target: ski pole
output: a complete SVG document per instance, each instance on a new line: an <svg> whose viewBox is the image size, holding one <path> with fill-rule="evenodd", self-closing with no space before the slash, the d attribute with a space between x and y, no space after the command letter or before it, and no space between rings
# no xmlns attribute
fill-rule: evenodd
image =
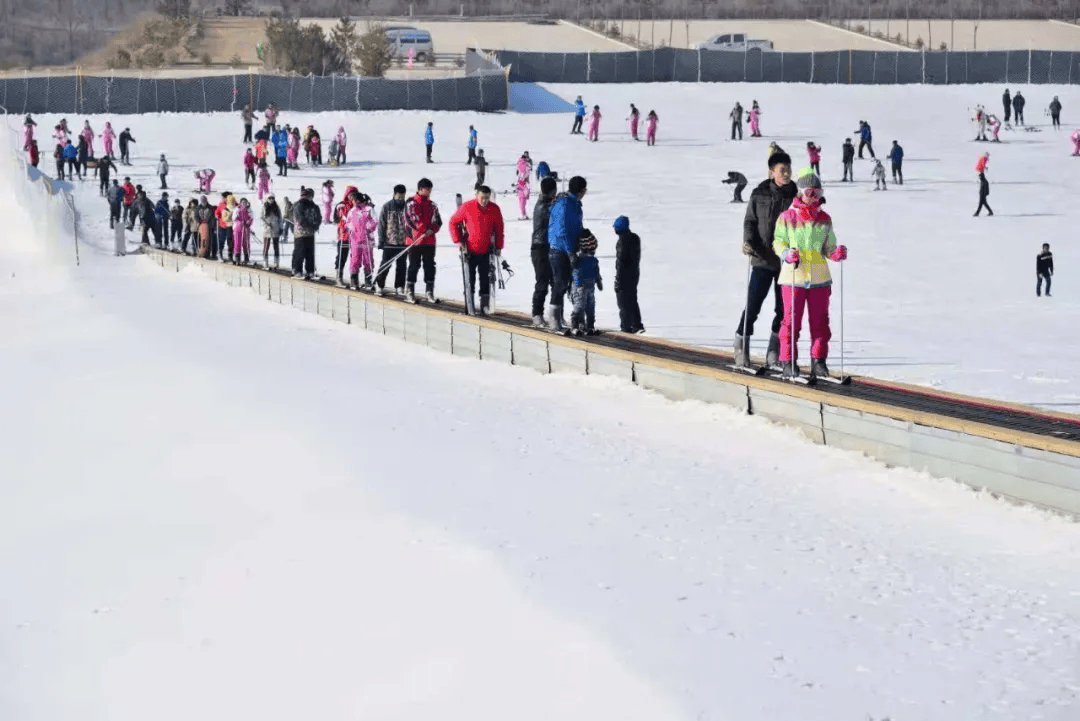
<svg viewBox="0 0 1080 721"><path fill-rule="evenodd" d="M844 264L842 261L840 264L840 346L840 376L842 380L845 377L844 368L844 269L843 271Z"/></svg>
<svg viewBox="0 0 1080 721"><path fill-rule="evenodd" d="M747 287L746 302L744 306L744 310L742 328L742 348L747 361L749 361L749 355L748 351L749 347L748 318L748 310L750 302L751 287L750 286L752 274L752 257L748 255L747 276Z"/></svg>

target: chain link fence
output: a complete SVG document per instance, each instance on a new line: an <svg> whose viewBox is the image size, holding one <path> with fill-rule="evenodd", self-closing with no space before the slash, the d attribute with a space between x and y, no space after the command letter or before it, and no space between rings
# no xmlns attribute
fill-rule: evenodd
<svg viewBox="0 0 1080 721"><path fill-rule="evenodd" d="M774 52L755 48L742 52L662 48L635 52L554 53L499 50L486 54L486 62L509 69L508 79L513 82L584 83L691 82L748 82L846 84L966 84L989 83L1026 84L1080 84L1080 53L1044 50L971 52L849 51L810 52Z"/></svg>
<svg viewBox="0 0 1080 721"><path fill-rule="evenodd" d="M467 77L403 80L346 76L285 76L248 73L187 78L154 78L86 75L30 75L0 78L0 104L14 113L133 114L169 112L235 112L250 102L257 109L274 102L282 111L299 112L390 110L500 111L508 109L509 101L506 74L500 70L488 70Z"/></svg>

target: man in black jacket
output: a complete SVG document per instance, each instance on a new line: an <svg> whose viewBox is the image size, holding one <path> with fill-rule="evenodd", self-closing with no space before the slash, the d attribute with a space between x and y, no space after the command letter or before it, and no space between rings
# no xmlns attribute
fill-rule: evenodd
<svg viewBox="0 0 1080 721"><path fill-rule="evenodd" d="M549 257L548 230L550 209L557 193L557 182L550 176L546 176L541 180L540 187L541 195L534 207L533 214L533 229L531 247L531 257L535 278L534 290L532 300L532 321L534 327L545 327L543 315L547 296L553 285L552 269Z"/></svg>
<svg viewBox="0 0 1080 721"><path fill-rule="evenodd" d="M1006 124L1010 123L1012 106L1012 100L1009 89L1006 89L1003 94L1002 98L1004 119L1004 123Z"/></svg>
<svg viewBox="0 0 1080 721"><path fill-rule="evenodd" d="M1024 125L1024 119L1023 112L1026 101L1019 90L1013 97L1013 113L1016 126L1017 125Z"/></svg>
<svg viewBox="0 0 1080 721"><path fill-rule="evenodd" d="M744 202L741 193L748 183L746 176L736 171L728 171L728 178L721 183L726 184L736 184L732 203L740 203Z"/></svg>
<svg viewBox="0 0 1080 721"><path fill-rule="evenodd" d="M1044 279L1046 283L1046 296L1051 298L1051 279L1054 271L1052 254L1048 243L1042 244L1042 251L1037 257L1037 296L1041 296L1041 289Z"/></svg>
<svg viewBox="0 0 1080 721"><path fill-rule="evenodd" d="M1054 129L1060 129L1060 114L1062 107L1062 105L1059 100L1058 96L1054 96L1053 99L1049 105L1049 109Z"/></svg>
<svg viewBox="0 0 1080 721"><path fill-rule="evenodd" d="M136 142L130 133L130 129L126 127L119 137L119 145L121 153L121 163L125 165L131 165L129 153L129 143L133 143Z"/></svg>
<svg viewBox="0 0 1080 721"><path fill-rule="evenodd" d="M771 365L778 362L779 346L778 334L783 318L783 301L780 287L776 284L781 266L780 260L772 248L775 226L780 214L789 208L798 191L796 184L791 181L791 158L786 153L778 152L769 157L770 176L752 191L744 220L743 253L749 256L751 269L746 298L746 306L738 324L734 346L736 365L747 365L749 361L749 340L753 333L754 324L771 287L774 294L774 316L766 361Z"/></svg>
<svg viewBox="0 0 1080 721"><path fill-rule="evenodd" d="M407 188L404 184L394 186L392 199L383 205L379 215L378 236L377 247L383 251L375 285L375 295L383 296L386 280L391 264L395 265L394 288L399 296L404 295L408 257L406 241L408 233L405 215Z"/></svg>
<svg viewBox="0 0 1080 721"><path fill-rule="evenodd" d="M980 186L979 195L979 204L973 216L978 217L982 209L986 208L989 216L993 216L994 214L987 201L990 190L989 184L984 172L979 172L979 179Z"/></svg>
<svg viewBox="0 0 1080 721"><path fill-rule="evenodd" d="M847 138L842 147L843 177L841 182L853 182L853 163L855 155L855 149L852 143L851 138Z"/></svg>
<svg viewBox="0 0 1080 721"><path fill-rule="evenodd" d="M637 290L640 274L640 237L629 230L629 219L625 216L620 216L615 220L613 227L618 237L616 245L616 271L614 287L620 315L620 329L627 333L643 333L645 329L641 321Z"/></svg>
<svg viewBox="0 0 1080 721"><path fill-rule="evenodd" d="M322 214L318 207L313 201L314 193L313 188L304 188L300 199L294 207L294 219L295 223L293 261L294 278L302 277L306 280L310 280L315 271L314 257L315 253L315 235L320 229L322 225Z"/></svg>

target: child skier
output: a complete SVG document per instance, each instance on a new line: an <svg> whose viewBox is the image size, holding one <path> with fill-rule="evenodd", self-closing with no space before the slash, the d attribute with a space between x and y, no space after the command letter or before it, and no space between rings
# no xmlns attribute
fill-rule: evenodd
<svg viewBox="0 0 1080 721"><path fill-rule="evenodd" d="M373 203L368 195L354 191L351 195L353 206L345 219L348 230L350 287L354 290L360 290L359 271L363 265L364 273L363 289L370 289L372 285L373 257L373 234L378 228L378 222L372 215Z"/></svg>
<svg viewBox="0 0 1080 721"><path fill-rule="evenodd" d="M478 149L475 161L476 173L476 186L485 185L486 169L488 162L485 157L483 149Z"/></svg>
<svg viewBox="0 0 1080 721"><path fill-rule="evenodd" d="M853 162L855 154L855 149L852 143L851 138L847 138L842 147L843 177L842 182L853 182Z"/></svg>
<svg viewBox="0 0 1080 721"><path fill-rule="evenodd" d="M640 238L634 233L630 231L629 220L626 216L619 216L612 225L618 237L616 245L616 271L614 287L619 310L620 328L625 333L641 333L646 330L642 324L637 291L640 274Z"/></svg>
<svg viewBox="0 0 1080 721"><path fill-rule="evenodd" d="M212 192L212 182L216 174L214 170L207 168L193 172L197 181L199 190L197 191L203 194L207 194Z"/></svg>
<svg viewBox="0 0 1080 721"><path fill-rule="evenodd" d="M581 95L578 95L575 101L575 117L572 127L571 134L582 134L582 126L586 113L586 109Z"/></svg>
<svg viewBox="0 0 1080 721"><path fill-rule="evenodd" d="M271 177L267 166L265 161L258 166L258 180L257 199L261 202L265 196L270 195Z"/></svg>
<svg viewBox="0 0 1080 721"><path fill-rule="evenodd" d="M874 190L887 190L885 169L880 159L875 158L874 161L875 165L872 171L872 176L875 181L875 185Z"/></svg>
<svg viewBox="0 0 1080 721"><path fill-rule="evenodd" d="M808 141L807 146L807 150L810 166L820 178L820 154L822 149L820 146L816 146L813 141Z"/></svg>
<svg viewBox="0 0 1080 721"><path fill-rule="evenodd" d="M724 184L735 184L734 193L731 203L740 203L744 202L741 194L748 182L746 176L739 172L735 171L728 171L728 178L720 182Z"/></svg>
<svg viewBox="0 0 1080 721"><path fill-rule="evenodd" d="M34 129L36 123L29 114L27 114L24 121L23 140L23 151L29 151L34 139Z"/></svg>
<svg viewBox="0 0 1080 721"><path fill-rule="evenodd" d="M985 109L980 105L978 105L975 112L974 123L976 127L976 135L975 140L978 141L983 142L987 141L986 132L987 122Z"/></svg>
<svg viewBox="0 0 1080 721"><path fill-rule="evenodd" d="M316 166L322 165L322 159L321 138L317 132L313 132L310 142L311 163Z"/></svg>
<svg viewBox="0 0 1080 721"><path fill-rule="evenodd" d="M891 161L891 169L893 182L902 185L903 183L902 163L904 155L903 148L894 140L888 157Z"/></svg>
<svg viewBox="0 0 1080 721"><path fill-rule="evenodd" d="M116 137L116 134L112 127L110 121L105 123L104 129L100 137L103 139L104 150L104 154L114 159L113 142Z"/></svg>
<svg viewBox="0 0 1080 721"><path fill-rule="evenodd" d="M987 123L991 131L993 137L991 142L1001 142L999 136L1001 125L1000 121L992 114L987 114Z"/></svg>
<svg viewBox="0 0 1080 721"><path fill-rule="evenodd" d="M433 163L432 155L434 143L433 122L429 121L426 128L425 134L426 163Z"/></svg>
<svg viewBox="0 0 1080 721"><path fill-rule="evenodd" d="M233 263L237 265L242 264L247 265L250 261L250 243L253 218L247 198L243 198L232 214L233 232Z"/></svg>
<svg viewBox="0 0 1080 721"><path fill-rule="evenodd" d="M328 179L323 184L321 197L324 223L328 224L332 222L332 215L333 203L335 195L333 187L333 180Z"/></svg>
<svg viewBox="0 0 1080 721"><path fill-rule="evenodd" d="M184 227L184 208L179 198L176 198L170 212L169 224L170 228L169 236L166 240L166 247L180 246Z"/></svg>
<svg viewBox="0 0 1080 721"><path fill-rule="evenodd" d="M598 105L594 105L594 108L590 117L590 123L588 137L589 140L594 142L598 141L599 129L601 117L600 109Z"/></svg>
<svg viewBox="0 0 1080 721"><path fill-rule="evenodd" d="M1042 251L1037 257L1037 296L1041 296L1041 288L1044 279L1046 283L1046 296L1051 298L1051 281L1054 269L1053 264L1053 257L1048 243L1042 243Z"/></svg>
<svg viewBox="0 0 1080 721"><path fill-rule="evenodd" d="M993 212L987 201L990 190L988 181L985 175L989 160L989 152L982 154L977 162L975 169L978 174L980 186L979 193L979 204L973 216L978 217L983 207L987 209L988 215L993 216Z"/></svg>
<svg viewBox="0 0 1080 721"><path fill-rule="evenodd" d="M760 119L761 111L757 101L755 99L752 103L752 107L749 113L749 124L751 132L751 137L762 137L760 130Z"/></svg>
<svg viewBox="0 0 1080 721"><path fill-rule="evenodd" d="M472 164L476 157L476 150L478 142L478 134L473 125L469 125L469 138L467 144L468 157L467 158L467 164Z"/></svg>
<svg viewBox="0 0 1080 721"><path fill-rule="evenodd" d="M94 156L93 145L95 134L90 125L89 120L84 121L84 127L79 136L84 139L86 143L87 151L90 156Z"/></svg>
<svg viewBox="0 0 1080 721"><path fill-rule="evenodd" d="M630 114L628 118L631 135L633 140L639 140L638 133L638 129L640 114L638 109L631 102L630 109Z"/></svg>
<svg viewBox="0 0 1080 721"><path fill-rule="evenodd" d="M290 134L290 138L287 153L287 162L290 169L299 170L298 161L298 156L301 144L300 135L298 128L293 128Z"/></svg>
<svg viewBox="0 0 1080 721"><path fill-rule="evenodd" d="M831 332L829 326L829 299L831 292L831 277L826 258L838 263L848 258L845 246L837 244L830 216L820 207L824 199L819 178L808 168L799 173L797 184L799 192L791 207L780 215L775 228L773 250L783 261L778 282L783 292L784 316L780 332L780 360L785 378L799 376L797 361L797 344L804 308L808 307L811 338L811 377L829 377L826 363Z"/></svg>
<svg viewBox="0 0 1080 721"><path fill-rule="evenodd" d="M520 215L520 220L528 220L527 211L527 203L531 195L531 189L530 182L532 171L532 162L527 151L519 158L516 167L517 171L516 190L518 198Z"/></svg>
<svg viewBox="0 0 1080 721"><path fill-rule="evenodd" d="M164 153L161 153L159 157L159 162L156 169L161 183L161 189L167 189L166 177L167 177L169 170L169 166Z"/></svg>
<svg viewBox="0 0 1080 721"><path fill-rule="evenodd" d="M1071 133L1070 138L1073 143L1073 151L1072 156L1080 156L1080 130L1075 130Z"/></svg>
<svg viewBox="0 0 1080 721"><path fill-rule="evenodd" d="M339 145L337 139L332 138L328 147L328 165L337 167L338 163Z"/></svg>
<svg viewBox="0 0 1080 721"><path fill-rule="evenodd" d="M595 290L603 290L598 260L594 257L598 241L588 229L583 229L579 235L579 257L572 274L573 283L571 293L573 308L571 318L571 331L573 335L599 335L595 328Z"/></svg>
<svg viewBox="0 0 1080 721"><path fill-rule="evenodd" d="M648 146L654 146L656 143L656 135L658 120L658 116L654 110L650 110L646 120L646 138Z"/></svg>

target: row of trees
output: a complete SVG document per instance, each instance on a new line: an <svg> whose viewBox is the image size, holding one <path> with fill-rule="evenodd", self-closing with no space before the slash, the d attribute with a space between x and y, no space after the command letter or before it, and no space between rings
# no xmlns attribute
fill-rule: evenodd
<svg viewBox="0 0 1080 721"><path fill-rule="evenodd" d="M297 18L289 17L271 17L265 24L267 47L265 61L268 66L279 71L318 75L339 74L351 74L354 70L363 76L382 77L393 61L392 49L380 24L371 25L363 35L359 34L356 23L343 16L327 35L320 26L313 24L302 26Z"/></svg>

